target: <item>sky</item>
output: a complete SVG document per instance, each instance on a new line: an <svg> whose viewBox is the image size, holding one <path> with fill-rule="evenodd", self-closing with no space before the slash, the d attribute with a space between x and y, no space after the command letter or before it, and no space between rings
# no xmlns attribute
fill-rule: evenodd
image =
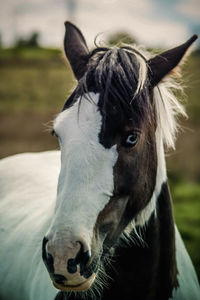
<svg viewBox="0 0 200 300"><path fill-rule="evenodd" d="M5 0L0 0L0 30L2 42L6 46L11 46L18 37L25 37L36 31L40 33L40 42L42 46L58 47L61 48L63 43L64 29L64 21L69 20L75 23L82 31L89 45L92 46L95 36L100 33L98 41L105 41L109 35L117 31L125 31L133 35L140 45L158 47L169 48L182 43L188 39L192 34L196 33L200 35L200 0Z"/></svg>

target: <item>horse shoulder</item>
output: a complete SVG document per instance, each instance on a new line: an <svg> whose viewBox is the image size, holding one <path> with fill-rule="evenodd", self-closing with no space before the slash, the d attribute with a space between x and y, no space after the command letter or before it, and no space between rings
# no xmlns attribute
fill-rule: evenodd
<svg viewBox="0 0 200 300"><path fill-rule="evenodd" d="M48 299L53 300L57 292L47 275L47 272L41 259L41 247L42 239L48 228L54 208L56 197L56 188L60 165L59 152L55 151L50 151L39 153L27 153L13 156L0 160L0 242L1 246L0 249L1 267L0 278L1 282L0 295L0 299L21 299L23 295L27 295L27 299L34 299L43 300L48 293ZM16 281L16 274L19 275Z"/></svg>
<svg viewBox="0 0 200 300"><path fill-rule="evenodd" d="M178 277L179 287L173 291L173 295L172 299L175 300L199 300L200 298L200 288L195 270L194 269L192 262L185 247L177 227L175 229L176 236L175 234L176 240L176 256L178 271Z"/></svg>

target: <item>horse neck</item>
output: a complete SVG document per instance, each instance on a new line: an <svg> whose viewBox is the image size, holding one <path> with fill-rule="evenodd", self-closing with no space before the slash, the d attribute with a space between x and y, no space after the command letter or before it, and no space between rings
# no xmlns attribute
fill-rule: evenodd
<svg viewBox="0 0 200 300"><path fill-rule="evenodd" d="M130 238L133 242L126 247L121 246L116 249L116 260L115 267L119 275L111 271L110 277L115 278L115 282L109 292L111 296L114 291L117 300L120 295L130 297L137 299L160 299L164 300L171 297L173 288L177 286L177 273L175 249L175 236L172 203L166 175L165 159L162 140L157 132L157 150L158 162L156 184L152 197L147 208L140 213L135 223L136 231L134 227L130 234ZM139 245L135 233L139 228L138 232L142 232L143 243ZM110 299L105 297L104 299Z"/></svg>
<svg viewBox="0 0 200 300"><path fill-rule="evenodd" d="M152 256L152 264L149 268L149 275L154 274L155 281L151 283L155 286L156 295L156 299L167 299L172 297L172 291L174 287L177 287L177 267L176 263L175 242L175 233L173 213L171 198L169 188L167 182L162 184L161 192L156 201L157 209L156 215L152 216L148 225L147 226L147 231L145 236L145 240L148 247L150 247L153 252L151 252ZM151 272L154 270L154 273Z"/></svg>

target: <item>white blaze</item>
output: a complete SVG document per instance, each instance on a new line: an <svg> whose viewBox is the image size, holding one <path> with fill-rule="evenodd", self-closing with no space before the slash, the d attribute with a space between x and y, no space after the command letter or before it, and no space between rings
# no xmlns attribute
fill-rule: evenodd
<svg viewBox="0 0 200 300"><path fill-rule="evenodd" d="M99 135L102 125L102 117L97 105L99 98L99 94L90 93L83 96L80 102L78 101L70 108L59 114L54 123L54 129L60 140L61 154L61 168L58 185L56 208L51 227L48 234L54 234L55 239L55 232L63 231L67 230L68 233L74 235L82 233L86 241L90 244L93 233L94 226L96 222L98 215L109 201L112 195L114 187L113 168L117 159L117 154L116 145L107 150L99 141Z"/></svg>

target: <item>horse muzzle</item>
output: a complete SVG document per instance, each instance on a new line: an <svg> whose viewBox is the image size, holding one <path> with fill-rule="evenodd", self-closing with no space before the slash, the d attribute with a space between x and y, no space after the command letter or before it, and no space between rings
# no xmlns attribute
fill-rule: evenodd
<svg viewBox="0 0 200 300"><path fill-rule="evenodd" d="M96 272L97 266L95 259L91 264L91 257L89 249L86 246L83 241L80 240L63 244L55 243L45 237L43 240L42 253L43 260L45 264L50 276L54 286L58 289L62 291L83 291L89 289L93 282L96 276Z"/></svg>

